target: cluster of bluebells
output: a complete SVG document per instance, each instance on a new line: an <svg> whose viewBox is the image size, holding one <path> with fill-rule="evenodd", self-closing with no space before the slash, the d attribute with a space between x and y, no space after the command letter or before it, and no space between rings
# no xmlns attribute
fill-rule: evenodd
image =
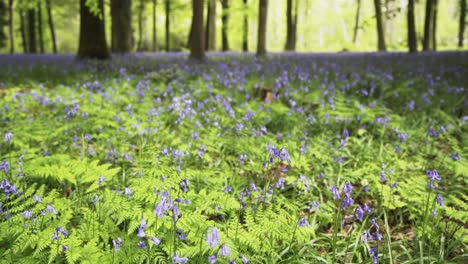
<svg viewBox="0 0 468 264"><path fill-rule="evenodd" d="M286 149L282 148L283 149L277 149L273 144L269 143L266 147L266 149L269 155L268 163L273 164L275 158L279 160L279 162L281 162L285 161L289 163L291 163L291 161L289 153ZM266 163L268 162L264 162L262 166L264 168L266 167Z"/></svg>
<svg viewBox="0 0 468 264"><path fill-rule="evenodd" d="M15 184L11 185L8 179L4 179L4 180L0 182L0 189L5 195L7 199L12 195L17 194L17 188Z"/></svg>
<svg viewBox="0 0 468 264"><path fill-rule="evenodd" d="M373 264L377 264L378 262L378 243L382 240L383 236L380 232L380 228L375 218L374 217L371 221L371 228L364 233L361 237L361 241L367 243L373 241L376 245L369 250L369 254L373 257Z"/></svg>

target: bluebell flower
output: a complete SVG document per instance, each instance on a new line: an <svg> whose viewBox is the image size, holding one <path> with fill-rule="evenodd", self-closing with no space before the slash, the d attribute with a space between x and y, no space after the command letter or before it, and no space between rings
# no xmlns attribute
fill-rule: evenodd
<svg viewBox="0 0 468 264"><path fill-rule="evenodd" d="M303 226L309 227L309 223L307 219L304 217L300 219L298 223L299 228L300 227L305 227Z"/></svg>
<svg viewBox="0 0 468 264"><path fill-rule="evenodd" d="M349 137L349 133L347 129L345 128L343 131L343 139L345 140Z"/></svg>
<svg viewBox="0 0 468 264"><path fill-rule="evenodd" d="M407 133L400 133L399 132L398 137L401 143L405 141L406 141L406 140L408 137Z"/></svg>
<svg viewBox="0 0 468 264"><path fill-rule="evenodd" d="M221 247L221 251L220 255L223 257L229 256L231 253L231 251L229 247L228 248L224 242Z"/></svg>
<svg viewBox="0 0 468 264"><path fill-rule="evenodd" d="M118 238L114 240L113 238L112 243L112 244L115 251L116 251L120 250L120 247L123 241L119 236Z"/></svg>
<svg viewBox="0 0 468 264"><path fill-rule="evenodd" d="M362 209L360 205L356 208L357 219L362 222L364 214L364 210Z"/></svg>
<svg viewBox="0 0 468 264"><path fill-rule="evenodd" d="M279 178L276 184L275 185L277 189L282 189L282 191L285 187L284 185L285 183L285 179L283 178Z"/></svg>
<svg viewBox="0 0 468 264"><path fill-rule="evenodd" d="M443 199L441 195L439 194L437 194L436 198L437 202L441 207L444 206Z"/></svg>
<svg viewBox="0 0 468 264"><path fill-rule="evenodd" d="M460 156L456 153L452 153L450 157L455 161L459 161L460 160Z"/></svg>
<svg viewBox="0 0 468 264"><path fill-rule="evenodd" d="M427 176L431 181L435 181L439 182L441 179L441 178L438 173L437 170L428 170L427 172Z"/></svg>
<svg viewBox="0 0 468 264"><path fill-rule="evenodd" d="M258 191L258 189L255 184L256 183L252 182L250 184L250 188L252 192L254 192Z"/></svg>
<svg viewBox="0 0 468 264"><path fill-rule="evenodd" d="M3 172L8 173L9 171L10 166L9 165L8 161L3 161L0 165L0 171L5 171Z"/></svg>
<svg viewBox="0 0 468 264"><path fill-rule="evenodd" d="M99 186L104 182L106 178L105 177L101 175L98 180L98 184Z"/></svg>
<svg viewBox="0 0 468 264"><path fill-rule="evenodd" d="M216 246L217 246L220 241L220 238L218 230L216 227L211 227L208 233L207 234L207 244L212 248Z"/></svg>
<svg viewBox="0 0 468 264"><path fill-rule="evenodd" d="M30 210L26 210L21 213L19 214L25 219L30 219L32 216L32 212Z"/></svg>
<svg viewBox="0 0 468 264"><path fill-rule="evenodd" d="M434 208L431 213L432 216L437 216L437 210Z"/></svg>
<svg viewBox="0 0 468 264"><path fill-rule="evenodd" d="M347 209L346 208L352 205L354 201L350 195L348 194L346 194L344 199L343 200L342 205L342 209L343 211Z"/></svg>
<svg viewBox="0 0 468 264"><path fill-rule="evenodd" d="M229 185L227 186L222 190L226 193L228 193L232 192L233 188L232 190L232 186Z"/></svg>
<svg viewBox="0 0 468 264"><path fill-rule="evenodd" d="M146 247L146 245L144 241L139 241L141 242L138 242L137 246L140 248L142 248L142 249Z"/></svg>
<svg viewBox="0 0 468 264"><path fill-rule="evenodd" d="M373 258L373 264L378 264L378 252L376 247L374 247L370 249L369 253Z"/></svg>
<svg viewBox="0 0 468 264"><path fill-rule="evenodd" d="M375 218L372 218L371 221L372 225L378 230L379 228L379 224L378 226L377 222Z"/></svg>
<svg viewBox="0 0 468 264"><path fill-rule="evenodd" d="M179 185L182 191L184 192L188 192L189 182L190 181L186 178L182 179L179 183Z"/></svg>
<svg viewBox="0 0 468 264"><path fill-rule="evenodd" d="M217 262L217 255L215 254L212 255L208 257L208 262L212 264L218 263Z"/></svg>
<svg viewBox="0 0 468 264"><path fill-rule="evenodd" d="M147 237L146 236L146 235L144 231L144 228L140 227L139 226L137 236L141 238Z"/></svg>
<svg viewBox="0 0 468 264"><path fill-rule="evenodd" d="M176 264L186 264L188 262L188 258L184 257L181 257L177 255L179 254L175 253L173 259L173 263Z"/></svg>
<svg viewBox="0 0 468 264"><path fill-rule="evenodd" d="M151 240L154 244L154 245L158 246L160 243L161 242L160 239L159 239L155 237L150 237L149 240Z"/></svg>
<svg viewBox="0 0 468 264"><path fill-rule="evenodd" d="M6 134L5 132L4 139L5 143L9 143L13 137L14 136L11 132L7 132Z"/></svg>
<svg viewBox="0 0 468 264"><path fill-rule="evenodd" d="M48 213L52 213L50 214L55 215L57 214L57 212L51 205L47 204L45 209L43 210L41 214L44 216Z"/></svg>
<svg viewBox="0 0 468 264"><path fill-rule="evenodd" d="M125 187L124 192L125 196L126 195L129 199L130 197L133 192L129 187Z"/></svg>
<svg viewBox="0 0 468 264"><path fill-rule="evenodd" d="M66 251L70 248L66 245L62 245L63 252L64 251Z"/></svg>
<svg viewBox="0 0 468 264"><path fill-rule="evenodd" d="M364 203L363 210L364 208L364 212L368 213L368 214L372 212L372 208L367 205L367 203Z"/></svg>
<svg viewBox="0 0 468 264"><path fill-rule="evenodd" d="M341 197L338 190L335 185L333 185L330 187L330 191L331 191L333 195L333 199L336 200L337 200L341 199Z"/></svg>
<svg viewBox="0 0 468 264"><path fill-rule="evenodd" d="M173 209L173 221L175 222L179 221L178 220L181 216L181 214L177 205L174 205L172 209Z"/></svg>
<svg viewBox="0 0 468 264"><path fill-rule="evenodd" d="M182 241L187 239L187 234L185 233L186 232L180 229L177 229L176 232L177 234L177 238Z"/></svg>
<svg viewBox="0 0 468 264"><path fill-rule="evenodd" d="M241 256L241 261L242 259L243 264L247 264L248 263L248 259L244 256Z"/></svg>
<svg viewBox="0 0 468 264"><path fill-rule="evenodd" d="M84 137L85 140L90 141L92 139L91 135L87 134L85 134Z"/></svg>
<svg viewBox="0 0 468 264"><path fill-rule="evenodd" d="M57 232L54 232L52 238L54 240L58 240L59 238L59 236Z"/></svg>
<svg viewBox="0 0 468 264"><path fill-rule="evenodd" d="M382 170L381 173L381 178L380 179L381 183L386 183L386 174L384 170Z"/></svg>

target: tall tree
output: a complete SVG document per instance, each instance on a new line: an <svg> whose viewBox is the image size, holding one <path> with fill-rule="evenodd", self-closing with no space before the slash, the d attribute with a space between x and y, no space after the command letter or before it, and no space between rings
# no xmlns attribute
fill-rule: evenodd
<svg viewBox="0 0 468 264"><path fill-rule="evenodd" d="M407 39L409 51L411 53L417 52L417 48L416 27L415 23L414 6L414 0L410 0L408 1L407 18Z"/></svg>
<svg viewBox="0 0 468 264"><path fill-rule="evenodd" d="M104 0L96 0L97 4L95 13L92 12L90 7L86 4L88 0L80 0L80 26L79 41L78 58L85 59L85 58L102 59L110 59L110 53L106 41L104 17Z"/></svg>
<svg viewBox="0 0 468 264"><path fill-rule="evenodd" d="M433 4L432 10L433 16L432 14L431 31L432 29L431 36L432 40L431 41L431 50L437 50L437 37L436 39L437 33L437 22L438 0L432 0L432 6Z"/></svg>
<svg viewBox="0 0 468 264"><path fill-rule="evenodd" d="M381 4L380 0L374 0L375 11L376 19L377 30L378 40L378 50L381 51L386 51L385 37L385 33L383 21L382 17Z"/></svg>
<svg viewBox="0 0 468 264"><path fill-rule="evenodd" d="M357 44L358 37L359 23L360 18L361 6L362 1L361 0L357 0L357 8L355 18L355 23L353 35L353 43L356 44Z"/></svg>
<svg viewBox="0 0 468 264"><path fill-rule="evenodd" d="M157 51L158 49L157 35L156 18L156 14L157 0L153 0L152 3L152 51Z"/></svg>
<svg viewBox="0 0 468 264"><path fill-rule="evenodd" d="M29 44L28 48L28 52L31 53L37 53L36 38L36 22L35 18L36 12L34 8L30 8L27 10L28 30L28 44Z"/></svg>
<svg viewBox="0 0 468 264"><path fill-rule="evenodd" d="M258 33L257 50L257 54L255 54L259 57L262 57L266 55L266 42L267 20L268 4L268 0L259 0L259 5L258 26Z"/></svg>
<svg viewBox="0 0 468 264"><path fill-rule="evenodd" d="M166 0L165 3L165 10L166 14L165 23L165 35L166 51L169 52L171 48L170 45L170 21L171 9L170 0ZM203 27L203 22L202 25Z"/></svg>
<svg viewBox="0 0 468 264"><path fill-rule="evenodd" d="M143 36L144 28L143 30L144 25L143 21L144 17L145 4L145 0L141 0L139 1L138 12L138 38L137 49L138 51L142 51L143 49Z"/></svg>
<svg viewBox="0 0 468 264"><path fill-rule="evenodd" d="M298 5L297 1L289 0L287 0L286 18L287 26L287 38L285 46L285 49L289 51L293 51L295 50L297 35L297 13L298 15L297 9Z"/></svg>
<svg viewBox="0 0 468 264"><path fill-rule="evenodd" d="M205 50L211 50L209 51L215 50L216 40L216 4L217 0L208 0L207 3L208 7L207 11L207 15L205 35Z"/></svg>
<svg viewBox="0 0 468 264"><path fill-rule="evenodd" d="M37 25L39 41L39 49L41 54L45 53L44 52L44 42L43 33L42 14L42 7L41 2L38 2L37 9L37 13L38 17L37 20Z"/></svg>
<svg viewBox="0 0 468 264"><path fill-rule="evenodd" d="M131 11L131 0L111 0L110 6L111 12L112 25L111 27L112 31L111 36L111 46L112 52L121 53L127 53L131 51L132 45Z"/></svg>
<svg viewBox="0 0 468 264"><path fill-rule="evenodd" d="M4 32L4 27L7 23L6 17L7 10L7 6L4 2L3 0L0 0L0 48L6 46L6 35Z"/></svg>
<svg viewBox="0 0 468 264"><path fill-rule="evenodd" d="M22 42L23 50L24 53L28 53L28 46L26 32L26 22L24 17L24 13L23 10L19 10L20 18L20 29Z"/></svg>
<svg viewBox="0 0 468 264"><path fill-rule="evenodd" d="M460 0L460 10L459 23L458 42L458 47L462 48L464 43L464 36L465 26L466 22L465 21L467 5L466 0Z"/></svg>
<svg viewBox="0 0 468 264"><path fill-rule="evenodd" d="M56 40L55 29L53 20L52 11L50 0L45 0L46 7L48 19L48 23L51 36L52 45L53 53L57 53L57 44Z"/></svg>
<svg viewBox="0 0 468 264"><path fill-rule="evenodd" d="M243 52L248 52L248 15L247 11L248 7L248 0L243 0L244 7L244 11L243 26L243 33L242 48Z"/></svg>
<svg viewBox="0 0 468 264"><path fill-rule="evenodd" d="M14 43L13 24L13 18L14 14L13 9L13 0L9 0L8 3L8 11L9 15L8 26L9 37L10 43L10 53L14 53Z"/></svg>
<svg viewBox="0 0 468 264"><path fill-rule="evenodd" d="M431 28L433 24L432 25L433 17L433 10L432 12L433 4L433 0L427 0L426 2L425 17L424 27L423 46L423 51L429 51L432 45L431 46L432 36L431 37L432 33L433 32Z"/></svg>
<svg viewBox="0 0 468 264"><path fill-rule="evenodd" d="M192 0L192 29L190 51L190 59L201 61L205 61L204 38L204 27L203 18L204 0Z"/></svg>
<svg viewBox="0 0 468 264"><path fill-rule="evenodd" d="M222 24L222 51L228 51L229 49L228 31L229 17L229 0L222 0L222 18L221 16Z"/></svg>

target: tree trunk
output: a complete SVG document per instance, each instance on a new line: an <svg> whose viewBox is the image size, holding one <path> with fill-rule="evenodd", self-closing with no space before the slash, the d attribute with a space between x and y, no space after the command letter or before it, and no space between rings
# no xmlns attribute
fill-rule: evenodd
<svg viewBox="0 0 468 264"><path fill-rule="evenodd" d="M266 40L267 22L268 0L259 0L259 5L258 26L258 33L257 50L257 54L255 54L259 57L264 57L266 54Z"/></svg>
<svg viewBox="0 0 468 264"><path fill-rule="evenodd" d="M14 53L14 44L13 25L13 0L9 0L8 3L8 12L9 16L8 25L8 29L10 49L10 53Z"/></svg>
<svg viewBox="0 0 468 264"><path fill-rule="evenodd" d="M154 52L158 50L157 35L156 18L156 14L157 0L153 0L152 3L152 32L152 51L154 51Z"/></svg>
<svg viewBox="0 0 468 264"><path fill-rule="evenodd" d="M205 40L205 49L211 51L212 51L216 49L216 4L217 0L208 0L207 19L206 25Z"/></svg>
<svg viewBox="0 0 468 264"><path fill-rule="evenodd" d="M285 46L286 51L294 51L295 49L296 44L297 28L297 10L298 4L294 5L294 1L292 0L287 0L286 20L287 24L287 38Z"/></svg>
<svg viewBox="0 0 468 264"><path fill-rule="evenodd" d="M165 25L165 33L166 51L169 52L170 50L170 10L171 12L170 0L166 0L165 3L165 10L166 14Z"/></svg>
<svg viewBox="0 0 468 264"><path fill-rule="evenodd" d="M111 27L112 31L111 38L111 42L112 52L121 53L127 53L131 51L131 40L132 36L131 21L131 0L111 0L110 6L111 10L111 15L112 25Z"/></svg>
<svg viewBox="0 0 468 264"><path fill-rule="evenodd" d="M23 51L24 53L28 53L28 46L26 32L26 22L24 16L24 14L22 10L19 11L20 17L20 29L22 41Z"/></svg>
<svg viewBox="0 0 468 264"><path fill-rule="evenodd" d="M458 42L458 47L462 48L464 44L464 40L465 22L466 13L467 5L466 0L460 0L460 12L459 23Z"/></svg>
<svg viewBox="0 0 468 264"><path fill-rule="evenodd" d="M46 0L45 3L48 16L48 21L51 38L53 49L53 53L57 53L57 46L55 32L53 20L51 9L51 5L50 0Z"/></svg>
<svg viewBox="0 0 468 264"><path fill-rule="evenodd" d="M42 6L40 2L39 2L37 7L38 21L37 30L38 28L39 45L40 53L43 54L44 52L44 46L43 33L42 16Z"/></svg>
<svg viewBox="0 0 468 264"><path fill-rule="evenodd" d="M110 54L106 41L104 17L104 0L98 0L98 15L93 14L90 9L86 4L87 0L80 0L80 28L79 41L78 58L83 59L87 58L98 59L110 59Z"/></svg>
<svg viewBox="0 0 468 264"><path fill-rule="evenodd" d="M35 11L33 8L29 8L27 12L28 20L28 42L29 46L28 49L29 53L37 53L36 38L36 28Z"/></svg>
<svg viewBox="0 0 468 264"><path fill-rule="evenodd" d="M246 11L248 7L248 0L243 0L245 15L244 13L243 26L243 35L242 48L243 52L248 52L248 15Z"/></svg>
<svg viewBox="0 0 468 264"><path fill-rule="evenodd" d="M229 49L228 33L229 15L229 0L222 0L222 18L221 16L222 22L222 51L228 51Z"/></svg>
<svg viewBox="0 0 468 264"><path fill-rule="evenodd" d="M394 22L396 15L397 10L395 4L396 6L395 0L385 0L385 7L386 11L384 15L383 16L385 20L384 24L385 34L386 43L392 43L392 42L394 38Z"/></svg>
<svg viewBox="0 0 468 264"><path fill-rule="evenodd" d="M423 51L428 51L430 50L432 37L431 35L432 31L431 29L433 17L431 16L433 15L432 8L433 7L432 0L427 0L426 4L425 17L424 27L423 46Z"/></svg>
<svg viewBox="0 0 468 264"><path fill-rule="evenodd" d="M204 42L204 25L203 21L204 16L203 14L204 4L204 0L192 0L192 31L190 51L190 59L201 61L205 61Z"/></svg>
<svg viewBox="0 0 468 264"><path fill-rule="evenodd" d="M356 44L357 44L358 37L359 23L360 18L361 4L361 0L357 0L357 9L355 19L355 23L353 35L353 43Z"/></svg>
<svg viewBox="0 0 468 264"><path fill-rule="evenodd" d="M140 0L139 4L138 13L138 38L137 49L138 51L142 51L143 49L143 20L144 4L144 0Z"/></svg>
<svg viewBox="0 0 468 264"><path fill-rule="evenodd" d="M384 31L385 33L384 26L382 16L381 5L380 0L374 0L375 9L377 26L378 40L378 51L386 51L385 36Z"/></svg>
<svg viewBox="0 0 468 264"><path fill-rule="evenodd" d="M414 8L414 0L410 0L408 1L407 20L407 26L408 26L407 30L408 36L407 34L407 39L409 51L410 53L414 53L417 52L417 48L416 29L415 23Z"/></svg>
<svg viewBox="0 0 468 264"><path fill-rule="evenodd" d="M432 30L431 35L432 40L431 41L431 50L435 51L436 49L437 51L437 37L436 39L437 33L437 22L438 0L432 0L433 7L432 8L432 13L433 13L432 17L432 21L431 30Z"/></svg>

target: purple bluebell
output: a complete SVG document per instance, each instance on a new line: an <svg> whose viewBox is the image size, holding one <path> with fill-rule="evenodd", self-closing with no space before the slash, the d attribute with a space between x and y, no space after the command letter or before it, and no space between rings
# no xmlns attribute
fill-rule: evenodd
<svg viewBox="0 0 468 264"><path fill-rule="evenodd" d="M232 186L229 185L227 186L222 190L226 193L228 193L232 192L233 188L232 190Z"/></svg>
<svg viewBox="0 0 468 264"><path fill-rule="evenodd" d="M149 240L153 242L154 245L158 246L160 243L161 242L160 239L159 239L155 237L150 237Z"/></svg>
<svg viewBox="0 0 468 264"><path fill-rule="evenodd" d="M439 194L438 195L437 193L436 200L440 207L441 205L441 207L444 206L444 204L442 196Z"/></svg>
<svg viewBox="0 0 468 264"><path fill-rule="evenodd" d="M231 253L231 251L229 247L224 243L223 243L220 249L221 251L220 255L223 257L226 257L230 255Z"/></svg>
<svg viewBox="0 0 468 264"><path fill-rule="evenodd" d="M177 236L177 238L182 241L187 239L187 235L184 230L178 229L176 230Z"/></svg>
<svg viewBox="0 0 468 264"><path fill-rule="evenodd" d="M188 188L190 184L188 179L186 178L182 179L179 183L179 185L182 191L184 192L188 192Z"/></svg>
<svg viewBox="0 0 468 264"><path fill-rule="evenodd" d="M459 161L460 159L460 158L459 154L455 153L452 153L450 157L455 161Z"/></svg>
<svg viewBox="0 0 468 264"><path fill-rule="evenodd" d="M3 172L8 173L10 168L8 161L3 161L0 165L0 171L5 171Z"/></svg>
<svg viewBox="0 0 468 264"><path fill-rule="evenodd" d="M357 219L362 222L364 214L364 211L360 205L356 208L356 211Z"/></svg>
<svg viewBox="0 0 468 264"><path fill-rule="evenodd" d="M176 252L173 257L173 264L184 264L188 263L188 258L184 257L180 257Z"/></svg>
<svg viewBox="0 0 468 264"><path fill-rule="evenodd" d="M437 170L428 170L427 172L427 176L431 181L435 181L439 182L441 179L441 178L438 173Z"/></svg>
<svg viewBox="0 0 468 264"><path fill-rule="evenodd" d="M65 238L68 237L68 232L61 226L60 226L56 228L56 231L60 232Z"/></svg>
<svg viewBox="0 0 468 264"><path fill-rule="evenodd" d="M304 217L300 219L297 225L300 227L308 227L310 226L308 220Z"/></svg>
<svg viewBox="0 0 468 264"><path fill-rule="evenodd" d="M208 258L208 262L211 264L213 264L217 263L217 256L216 254L212 254L214 255L210 255Z"/></svg>
<svg viewBox="0 0 468 264"><path fill-rule="evenodd" d="M124 192L124 194L129 198L132 196L130 195L134 192L128 187L125 187Z"/></svg>
<svg viewBox="0 0 468 264"><path fill-rule="evenodd" d="M6 134L5 132L4 139L5 143L9 143L13 137L14 136L11 132L7 132Z"/></svg>
<svg viewBox="0 0 468 264"><path fill-rule="evenodd" d="M248 261L247 257L243 256L241 256L241 261L242 259L243 264L247 264L249 260Z"/></svg>
<svg viewBox="0 0 468 264"><path fill-rule="evenodd" d="M276 188L279 189L283 190L285 188L284 183L285 185L285 179L283 178L279 178L275 185Z"/></svg>
<svg viewBox="0 0 468 264"><path fill-rule="evenodd" d="M105 177L101 175L98 180L98 184L99 186L102 185L102 184L105 180L106 178Z"/></svg>
<svg viewBox="0 0 468 264"><path fill-rule="evenodd" d="M372 247L369 251L369 253L373 258L373 264L378 264L378 252L376 247Z"/></svg>
<svg viewBox="0 0 468 264"><path fill-rule="evenodd" d="M333 195L333 199L336 200L340 200L341 198L340 194L338 190L335 185L333 185L330 187L330 191L331 191Z"/></svg>
<svg viewBox="0 0 468 264"><path fill-rule="evenodd" d="M112 243L112 244L115 251L116 251L120 250L120 247L123 241L119 236L118 238L114 240L113 238Z"/></svg>
<svg viewBox="0 0 468 264"><path fill-rule="evenodd" d="M146 245L144 241L140 241L140 243L139 241L137 245L138 247L144 249L142 248L146 248Z"/></svg>
<svg viewBox="0 0 468 264"><path fill-rule="evenodd" d="M26 210L21 213L19 214L25 219L30 219L32 216L32 211L28 210Z"/></svg>
<svg viewBox="0 0 468 264"><path fill-rule="evenodd" d="M206 240L208 245L212 248L218 245L220 241L220 238L218 229L215 227L211 227L208 232L207 235L207 240Z"/></svg>
<svg viewBox="0 0 468 264"><path fill-rule="evenodd" d="M66 251L70 248L66 245L62 245L63 252L64 251Z"/></svg>

